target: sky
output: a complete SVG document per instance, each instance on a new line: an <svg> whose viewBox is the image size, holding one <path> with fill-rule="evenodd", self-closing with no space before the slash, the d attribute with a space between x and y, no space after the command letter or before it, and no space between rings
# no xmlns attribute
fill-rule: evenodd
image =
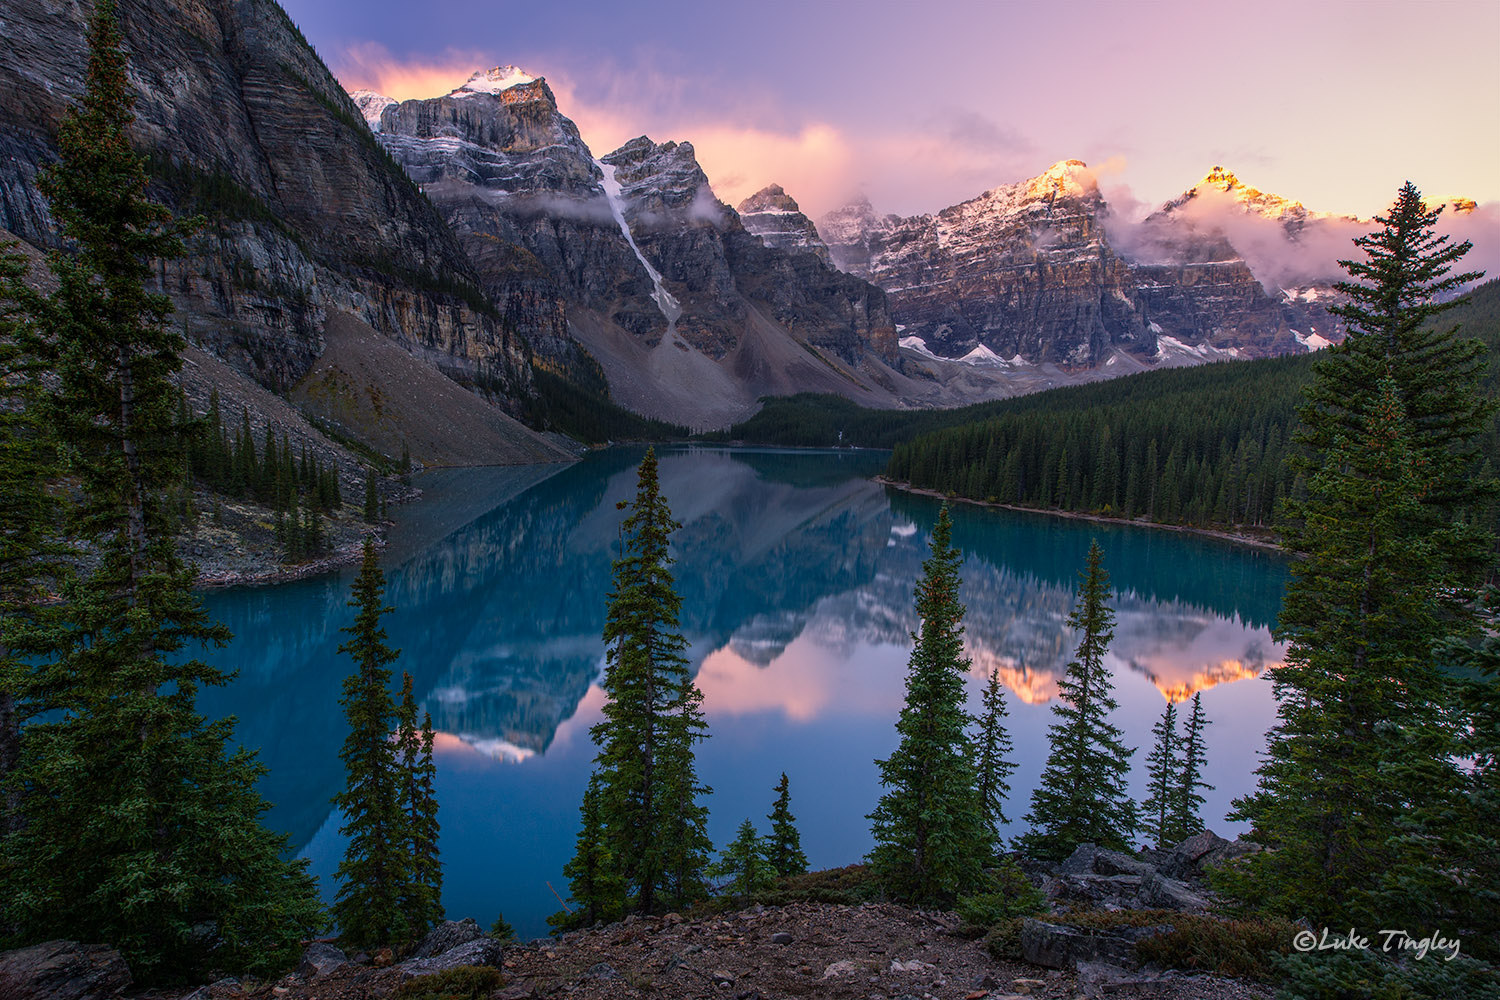
<svg viewBox="0 0 1500 1000"><path fill-rule="evenodd" d="M1500 0L1322 2L1273 0L1236 5L1134 0L907 2L608 0L515 3L508 0L281 0L343 85L406 99L448 93L477 69L512 63L546 80L597 156L636 136L691 142L718 196L733 205L767 183L778 182L814 217L863 192L880 212L927 213L1033 175L1062 158L1085 160L1117 213L1138 216L1192 186L1214 165L1227 166L1247 184L1300 201L1310 209L1369 217L1387 206L1408 178L1428 196L1500 203L1500 78L1492 48L1500 34Z"/></svg>

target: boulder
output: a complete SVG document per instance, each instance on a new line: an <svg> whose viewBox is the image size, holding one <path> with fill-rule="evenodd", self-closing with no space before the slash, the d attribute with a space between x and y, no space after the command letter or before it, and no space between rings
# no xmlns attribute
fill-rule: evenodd
<svg viewBox="0 0 1500 1000"><path fill-rule="evenodd" d="M315 942L306 949L296 971L307 980L314 980L328 975L349 961L345 953L341 950L327 943Z"/></svg>
<svg viewBox="0 0 1500 1000"><path fill-rule="evenodd" d="M211 1000L231 994L239 994L244 992L243 984L239 980L232 977L226 977L204 986L200 987L180 1000Z"/></svg>
<svg viewBox="0 0 1500 1000"><path fill-rule="evenodd" d="M1180 882L1155 873L1143 880L1133 903L1136 908L1174 910L1190 913L1207 913L1210 908L1209 900Z"/></svg>
<svg viewBox="0 0 1500 1000"><path fill-rule="evenodd" d="M1205 875L1212 869L1220 867L1246 855L1258 852L1263 849L1260 845L1240 839L1230 842L1220 842L1198 859L1196 867L1199 873Z"/></svg>
<svg viewBox="0 0 1500 1000"><path fill-rule="evenodd" d="M408 977L427 975L464 966L483 966L500 968L503 960L503 946L495 939L482 936L432 957L420 959L409 959L398 966Z"/></svg>
<svg viewBox="0 0 1500 1000"><path fill-rule="evenodd" d="M1206 830L1189 838L1174 846L1166 860L1160 865L1158 870L1167 877L1181 880L1200 875L1199 861L1216 849L1229 843L1210 831Z"/></svg>
<svg viewBox="0 0 1500 1000"><path fill-rule="evenodd" d="M1034 918L1027 918L1023 924L1020 937L1022 956L1029 963L1055 969L1076 969L1080 963L1100 963L1125 969L1136 969L1140 963L1135 952L1135 942L1170 931L1170 926L1126 927L1104 930L1080 928L1051 923Z"/></svg>
<svg viewBox="0 0 1500 1000"><path fill-rule="evenodd" d="M126 962L118 952L104 945L84 945L76 942L56 940L0 954L0 1000L99 1000L119 994L131 985L132 979Z"/></svg>
<svg viewBox="0 0 1500 1000"><path fill-rule="evenodd" d="M1090 904L1096 906L1122 908L1130 906L1139 893L1145 877L1138 875L1100 875L1075 874L1059 876L1044 882L1044 889L1049 899Z"/></svg>
<svg viewBox="0 0 1500 1000"><path fill-rule="evenodd" d="M1081 844L1059 867L1059 875L1118 875L1145 876L1154 872L1154 867L1150 864L1136 859L1125 853L1101 848L1091 844Z"/></svg>
<svg viewBox="0 0 1500 1000"><path fill-rule="evenodd" d="M411 959L429 959L485 936L483 931L475 919L467 918L461 921L444 920L433 928L418 945L410 955Z"/></svg>

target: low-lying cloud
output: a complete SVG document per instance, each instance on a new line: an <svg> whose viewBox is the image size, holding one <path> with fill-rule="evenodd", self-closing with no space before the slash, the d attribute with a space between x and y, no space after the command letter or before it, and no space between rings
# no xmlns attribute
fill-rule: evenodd
<svg viewBox="0 0 1500 1000"><path fill-rule="evenodd" d="M1169 214L1157 213L1134 219L1114 206L1105 223L1111 245L1121 254L1143 263L1178 263L1225 258L1227 250L1243 260L1270 294L1305 285L1345 280L1349 277L1338 261L1364 259L1354 240L1379 228L1372 219L1320 215L1271 217L1250 210L1230 193L1204 184L1195 197ZM1493 277L1500 266L1500 204L1489 204L1465 212L1448 205L1439 217L1437 231L1456 243L1469 239L1475 247L1462 263L1462 270L1485 270ZM1140 206L1125 190L1120 200L1137 210Z"/></svg>

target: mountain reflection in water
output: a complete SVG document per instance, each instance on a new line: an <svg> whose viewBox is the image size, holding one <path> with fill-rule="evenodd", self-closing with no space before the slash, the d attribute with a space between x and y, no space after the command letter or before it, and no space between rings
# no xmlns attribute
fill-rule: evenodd
<svg viewBox="0 0 1500 1000"><path fill-rule="evenodd" d="M850 863L869 849L867 815L880 794L873 760L892 750L915 616L911 604L938 501L889 490L869 480L884 466L885 454L671 448L661 452L661 486L682 526L672 539L683 624L712 735L699 749L700 774L712 788L710 834L725 843L743 817L764 817L779 773L788 772L805 847L815 866ZM445 470L419 477L428 498L403 511L382 561L388 579L388 634L440 734L437 744L448 911L489 921L499 909L526 935L542 933L572 847L579 799L594 755L587 729L600 718L604 614L623 501L633 497L639 449L611 449L564 468ZM1009 689L1018 762L1010 814L1019 815L1045 760L1049 702L1076 642L1065 622L1090 538L1099 537L1116 591L1117 629L1110 656L1121 707L1114 721L1141 747L1165 701L1202 692L1210 719L1208 824L1223 833L1229 800L1247 791L1275 707L1262 673L1281 656L1269 633L1286 576L1278 555L1179 533L956 505L954 541L965 553L963 592L974 704L986 672L996 668ZM261 786L274 807L268 819L310 857L327 893L343 847L328 801L342 785L340 686L350 664L336 652L346 623L351 571L287 585L209 593L209 610L237 634L216 660L241 672L232 687L203 696L205 712L238 716L237 736L271 769ZM1144 749L1135 756L1137 784L1144 784Z"/></svg>

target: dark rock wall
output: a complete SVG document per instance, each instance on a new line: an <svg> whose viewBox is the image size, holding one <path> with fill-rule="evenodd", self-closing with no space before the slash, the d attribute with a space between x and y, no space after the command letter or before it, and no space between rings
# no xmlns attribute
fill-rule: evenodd
<svg viewBox="0 0 1500 1000"><path fill-rule="evenodd" d="M191 244L189 257L162 268L162 284L176 299L191 336L271 388L284 388L299 378L322 351L321 328L329 309L347 310L463 379L483 374L508 393L525 393L529 379L524 346L488 308L463 248L435 209L374 141L356 108L273 0L120 0L119 13L137 96L137 146L152 156L156 195L182 210L203 213L211 223ZM54 130L68 104L81 92L86 64L86 24L92 4L70 0L0 0L7 44L0 48L0 99L0 224L41 247L57 241L35 179L37 170L55 160Z"/></svg>

